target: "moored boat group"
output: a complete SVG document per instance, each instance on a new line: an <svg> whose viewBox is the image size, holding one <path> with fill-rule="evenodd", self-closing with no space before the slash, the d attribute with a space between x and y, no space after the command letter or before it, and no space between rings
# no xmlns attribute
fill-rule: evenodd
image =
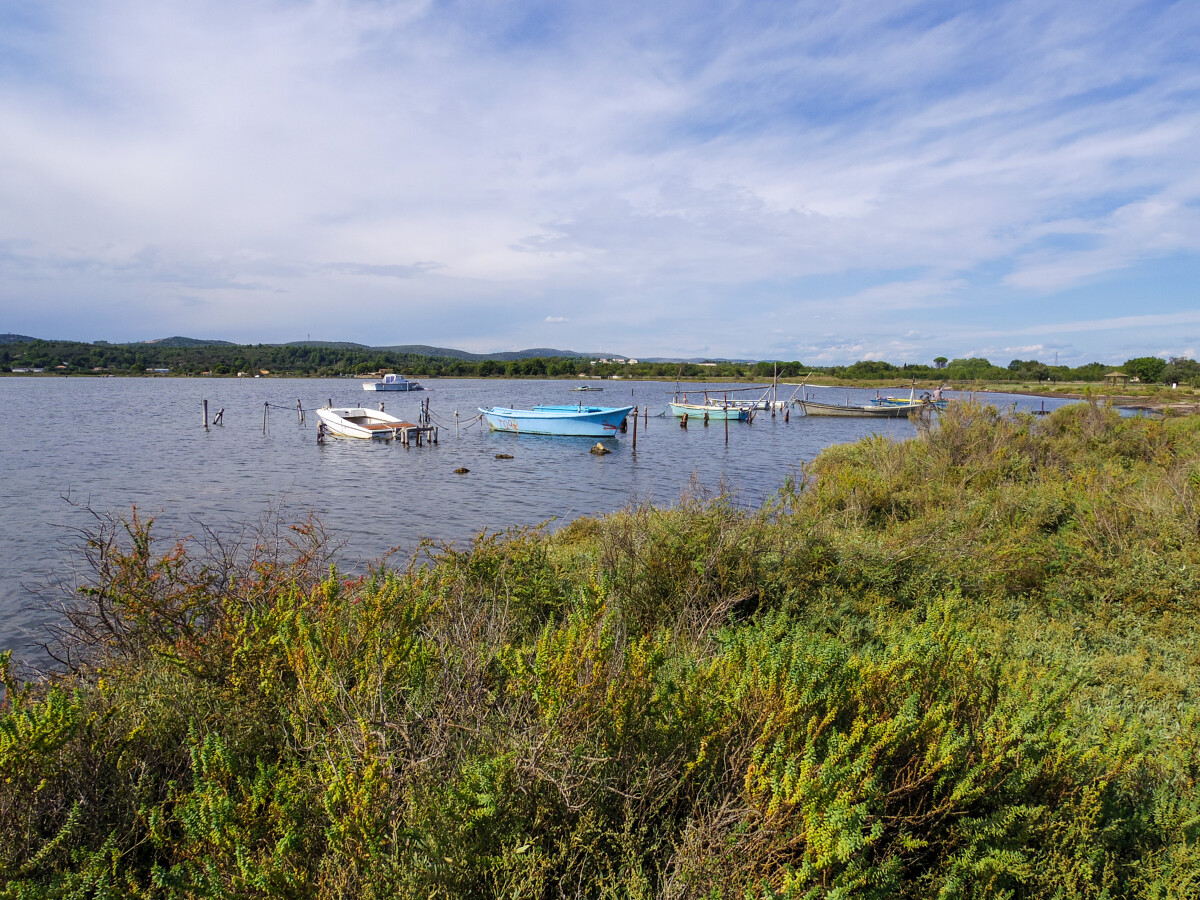
<svg viewBox="0 0 1200 900"><path fill-rule="evenodd" d="M728 389L719 396L704 390L689 392L703 395L703 401L689 400L688 393L677 393L668 405L670 415L685 420L689 417L720 421L752 421L757 411L781 409L794 403L807 416L831 417L904 418L944 409L949 401L943 398L941 389L916 397L915 387L908 398L878 396L868 403L852 402L848 396L845 403L818 401L807 395L797 396L803 388L803 383L791 398L781 403L773 397L774 388L755 401L728 400ZM479 408L479 419L493 431L556 436L611 437L624 430L633 406L610 407L579 404L545 404L526 409L496 406ZM437 443L437 428L430 423L427 401L422 401L419 423L405 421L383 411L383 403L378 411L359 406L322 408L317 411L321 424L320 439L324 434L367 439L394 439L406 444L429 436L431 443ZM363 384L364 390L423 390L418 382L387 374L382 382ZM571 390L603 390L591 386Z"/></svg>

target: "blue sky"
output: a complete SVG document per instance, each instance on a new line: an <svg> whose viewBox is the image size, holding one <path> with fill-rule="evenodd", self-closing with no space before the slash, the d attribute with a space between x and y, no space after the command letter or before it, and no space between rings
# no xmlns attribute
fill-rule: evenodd
<svg viewBox="0 0 1200 900"><path fill-rule="evenodd" d="M252 343L323 338L377 344L424 343L483 352L541 346L653 356L928 361L937 355L1108 362L1149 354L1196 356L1200 338L1200 3L1076 2L911 3L907 2L504 2L68 0L0 0L0 330L76 340L142 340L180 334Z"/></svg>

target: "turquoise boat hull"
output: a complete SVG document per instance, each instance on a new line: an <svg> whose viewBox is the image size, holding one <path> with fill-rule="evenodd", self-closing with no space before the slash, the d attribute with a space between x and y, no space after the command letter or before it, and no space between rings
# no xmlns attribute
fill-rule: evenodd
<svg viewBox="0 0 1200 900"><path fill-rule="evenodd" d="M577 404L537 406L530 410L513 409L500 407L480 408L482 416L492 430L519 433L564 436L610 437L619 431L633 407L610 408Z"/></svg>
<svg viewBox="0 0 1200 900"><path fill-rule="evenodd" d="M670 406L673 417L681 417L686 414L691 419L703 419L706 415L710 421L731 420L748 420L751 411L744 406L737 406L731 403L727 406L671 402Z"/></svg>

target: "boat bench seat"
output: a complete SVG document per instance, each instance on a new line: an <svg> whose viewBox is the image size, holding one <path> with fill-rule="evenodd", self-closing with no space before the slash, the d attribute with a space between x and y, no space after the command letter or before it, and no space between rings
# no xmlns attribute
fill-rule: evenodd
<svg viewBox="0 0 1200 900"><path fill-rule="evenodd" d="M395 424L377 423L364 424L360 426L373 431L392 431L393 429L408 428L417 428L415 424L407 422L400 422Z"/></svg>

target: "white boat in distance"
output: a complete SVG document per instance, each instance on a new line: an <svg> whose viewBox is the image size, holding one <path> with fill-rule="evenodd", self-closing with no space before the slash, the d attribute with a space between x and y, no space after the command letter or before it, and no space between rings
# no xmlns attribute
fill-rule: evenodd
<svg viewBox="0 0 1200 900"><path fill-rule="evenodd" d="M414 391L425 390L418 381L406 379L403 375L393 374L386 374L382 381L370 382L364 382L362 386L365 391Z"/></svg>
<svg viewBox="0 0 1200 900"><path fill-rule="evenodd" d="M318 417L330 433L338 436L369 439L398 439L405 430L418 428L416 424L401 420L382 411L359 408L336 408L324 407L316 410Z"/></svg>

